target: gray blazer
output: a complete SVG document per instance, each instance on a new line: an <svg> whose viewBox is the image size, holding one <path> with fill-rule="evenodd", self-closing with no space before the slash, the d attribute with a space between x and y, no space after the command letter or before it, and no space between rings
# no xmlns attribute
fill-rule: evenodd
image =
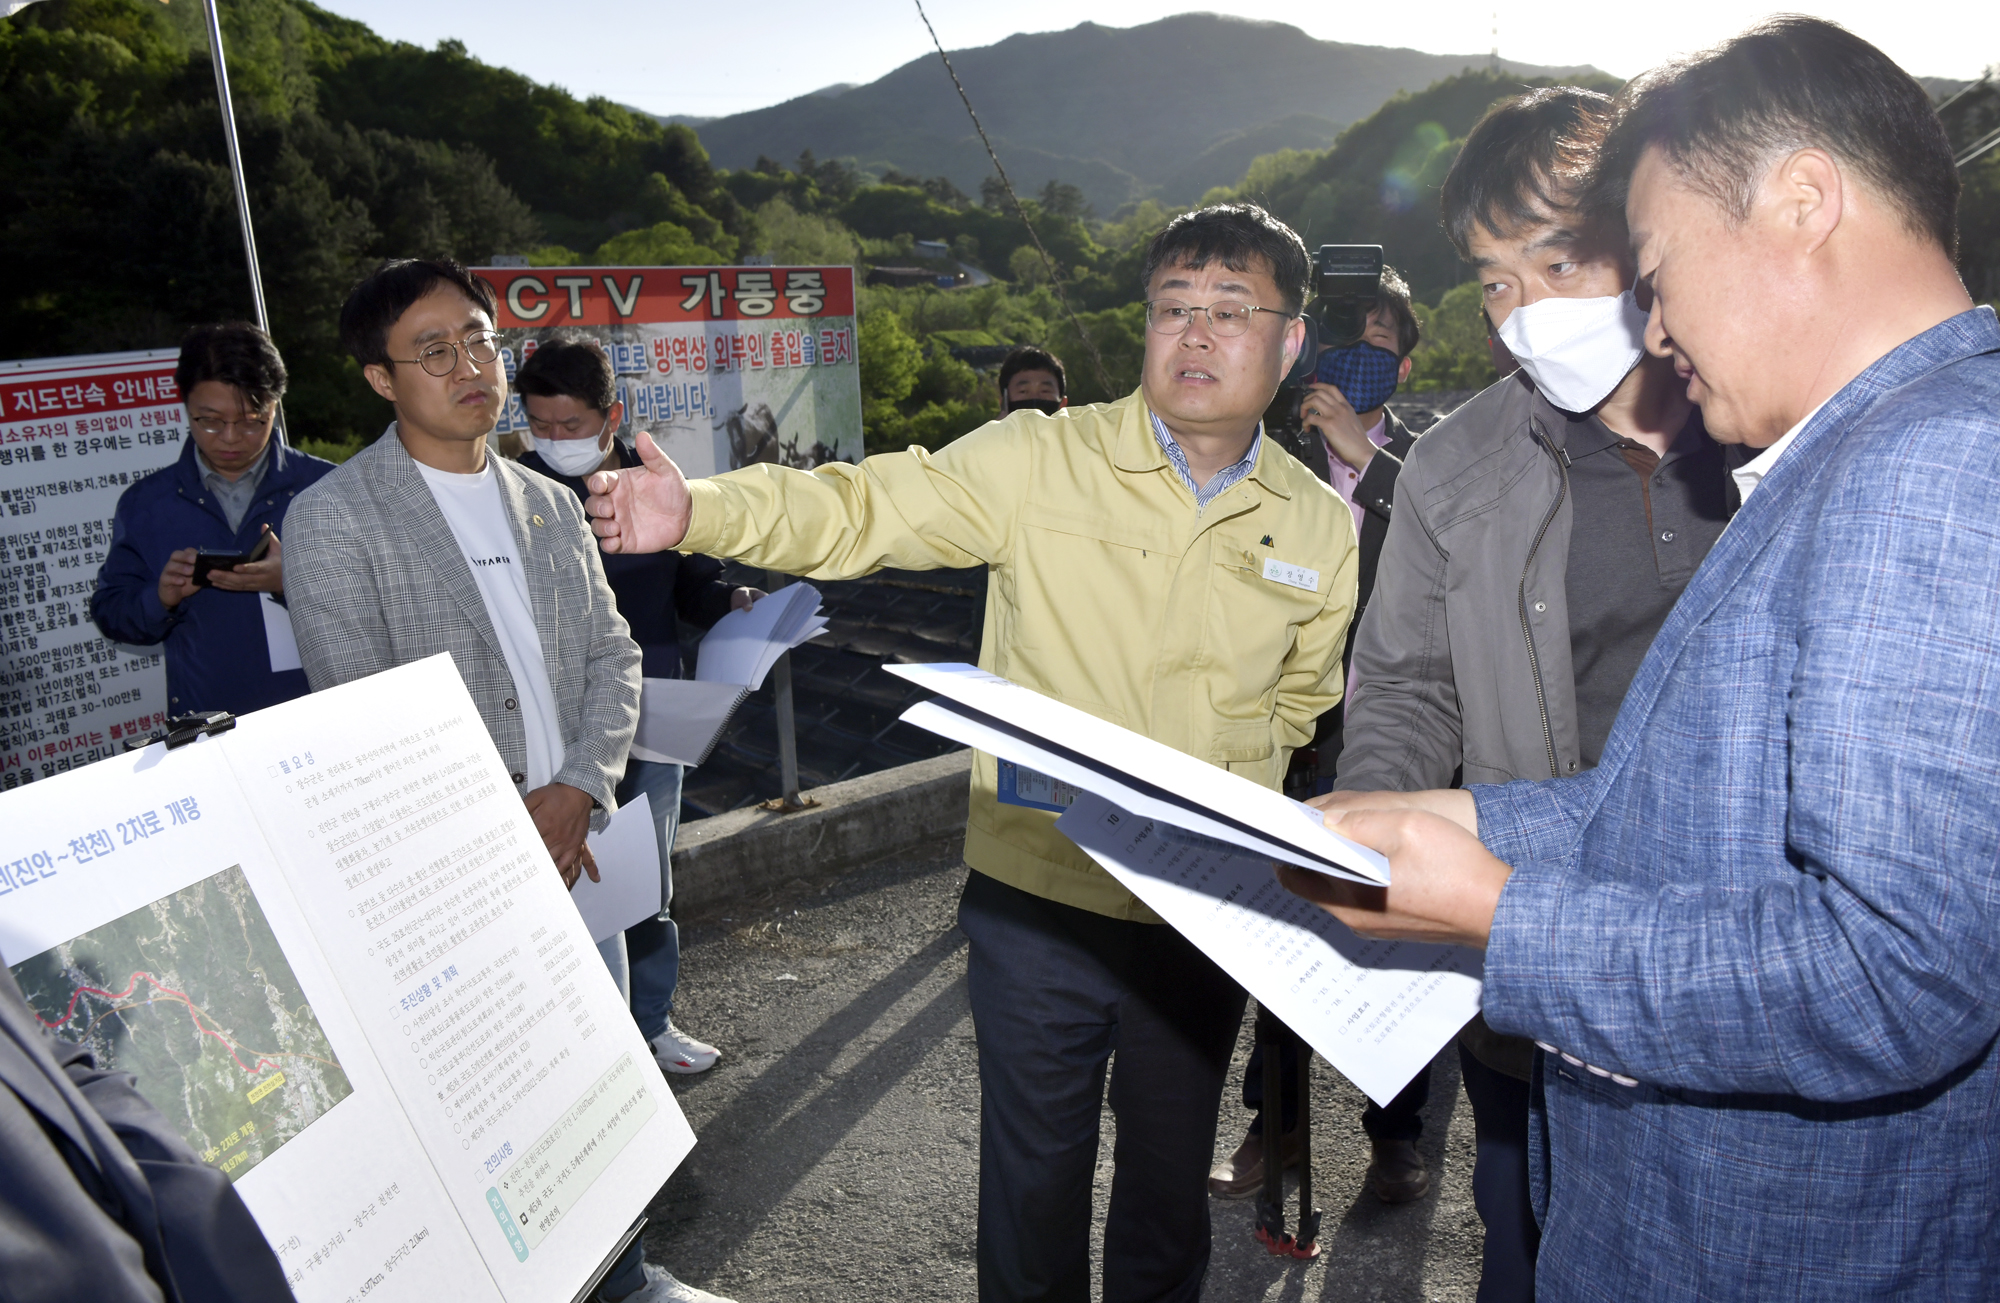
<svg viewBox="0 0 2000 1303"><path fill-rule="evenodd" d="M514 683L474 578L432 492L392 427L375 443L296 498L288 514L284 553L284 586L303 665L312 688L321 690L443 652L451 654L516 785L525 796L525 732ZM492 460L525 571L531 604L559 717L565 760L554 780L586 792L598 803L592 823L599 828L615 806L614 795L636 727L641 685L640 652L617 608L581 505L563 485L496 456Z"/></svg>

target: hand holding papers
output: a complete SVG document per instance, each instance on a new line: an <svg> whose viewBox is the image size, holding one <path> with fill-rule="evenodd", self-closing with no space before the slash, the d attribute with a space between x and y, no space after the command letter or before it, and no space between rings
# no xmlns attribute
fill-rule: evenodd
<svg viewBox="0 0 2000 1303"><path fill-rule="evenodd" d="M1272 872L1274 859L1344 882L1386 886L1389 876L1382 856L1323 827L1316 813L1266 788L968 665L887 666L890 671L946 696L911 708L902 718L1032 770L1035 796L1072 799L1056 826L1135 895L1194 943L1379 1104L1391 1100L1478 1009L1482 957L1475 949L1362 939L1316 905L1287 891Z"/></svg>
<svg viewBox="0 0 2000 1303"><path fill-rule="evenodd" d="M1159 915L1189 938L1374 1101L1386 1106L1478 1010L1482 961L1479 952L1459 947L1363 939L1314 904L1286 890L1277 880L1268 859L1157 820L1134 817L1087 792L1058 821L1056 826Z"/></svg>
<svg viewBox="0 0 2000 1303"><path fill-rule="evenodd" d="M595 942L601 942L660 912L662 879L659 861L659 844L648 795L642 792L616 812L603 832L590 834L587 841L599 869L599 881L594 882L586 875L579 876L571 889L571 898Z"/></svg>
<svg viewBox="0 0 2000 1303"><path fill-rule="evenodd" d="M947 699L921 703L904 713L901 719L1100 796L1132 814L1161 820L1266 856L1333 876L1373 885L1388 883L1388 862L1378 854L1327 829L1315 812L1291 799L1148 738L967 664L889 665L883 668Z"/></svg>
<svg viewBox="0 0 2000 1303"><path fill-rule="evenodd" d="M799 581L757 600L748 610L733 611L719 620L701 641L694 680L741 685L753 691L760 686L779 655L808 640L826 627L828 620L818 615L822 596L812 585Z"/></svg>
<svg viewBox="0 0 2000 1303"><path fill-rule="evenodd" d="M694 680L645 679L633 756L641 760L698 765L706 760L728 721L749 692L757 690L780 655L820 633L828 621L819 615L820 593L811 585L800 581L757 600L748 610L733 611L718 621L701 642Z"/></svg>

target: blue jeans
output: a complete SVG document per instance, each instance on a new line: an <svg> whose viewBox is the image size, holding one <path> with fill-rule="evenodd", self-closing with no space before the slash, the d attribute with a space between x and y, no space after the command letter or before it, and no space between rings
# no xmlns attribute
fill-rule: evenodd
<svg viewBox="0 0 2000 1303"><path fill-rule="evenodd" d="M630 759L615 795L621 807L643 792L648 797L658 840L663 904L659 916L628 928L621 936L629 965L629 997L632 1014L643 1036L650 1041L665 1031L671 1016L679 966L678 927L667 911L672 899L671 852L679 820L683 765Z"/></svg>

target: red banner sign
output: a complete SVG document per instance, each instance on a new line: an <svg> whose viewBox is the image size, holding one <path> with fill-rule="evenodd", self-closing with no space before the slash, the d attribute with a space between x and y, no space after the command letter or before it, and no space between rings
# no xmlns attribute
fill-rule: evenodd
<svg viewBox="0 0 2000 1303"><path fill-rule="evenodd" d="M497 325L503 328L539 328L646 323L661 324L854 316L854 276L852 267L730 267L658 268L479 268L479 274L494 285L499 301Z"/></svg>

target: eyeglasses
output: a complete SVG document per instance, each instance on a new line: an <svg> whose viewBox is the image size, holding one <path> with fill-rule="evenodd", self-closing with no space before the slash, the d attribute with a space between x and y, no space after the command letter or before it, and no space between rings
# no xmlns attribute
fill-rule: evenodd
<svg viewBox="0 0 2000 1303"><path fill-rule="evenodd" d="M1152 331L1166 335L1178 335L1184 333L1197 312L1206 315L1209 330L1217 336L1239 336L1248 331L1254 313L1265 312L1282 319L1294 319L1298 314L1232 301L1223 301L1204 306L1190 304L1174 299L1149 300L1145 305L1147 325Z"/></svg>
<svg viewBox="0 0 2000 1303"><path fill-rule="evenodd" d="M499 354L499 338L493 331L482 331L469 336L461 342L437 341L424 348L416 359L388 359L391 363L419 365L427 374L437 377L449 376L458 369L461 348L465 357L476 365L487 365L497 361Z"/></svg>
<svg viewBox="0 0 2000 1303"><path fill-rule="evenodd" d="M205 437L220 438L233 431L239 431L251 435L263 434L275 418L275 409L237 421L226 421L198 418L192 421L193 429Z"/></svg>

